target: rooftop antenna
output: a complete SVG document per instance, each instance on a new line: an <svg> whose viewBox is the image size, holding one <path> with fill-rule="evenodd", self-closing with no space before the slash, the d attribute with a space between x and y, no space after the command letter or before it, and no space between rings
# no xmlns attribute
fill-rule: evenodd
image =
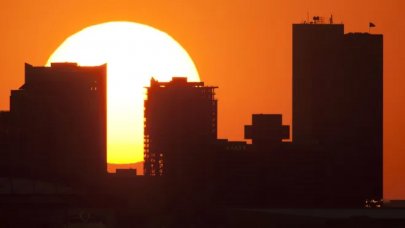
<svg viewBox="0 0 405 228"><path fill-rule="evenodd" d="M313 19L313 23L316 24L323 24L324 20L324 18L319 16L314 16Z"/></svg>

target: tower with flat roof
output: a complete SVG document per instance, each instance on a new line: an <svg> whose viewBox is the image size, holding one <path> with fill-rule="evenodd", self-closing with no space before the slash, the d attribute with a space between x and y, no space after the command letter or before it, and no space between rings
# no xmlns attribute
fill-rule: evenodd
<svg viewBox="0 0 405 228"><path fill-rule="evenodd" d="M368 199L381 199L383 195L382 183L383 177L383 149L382 145L383 133L383 36L365 33L354 33L344 34L344 24L325 24L316 22L293 25L293 143L300 145L306 144L322 147L328 158L326 162L330 163L328 172L331 180L328 185L331 190L332 197L335 202L351 202L358 205Z"/></svg>
<svg viewBox="0 0 405 228"><path fill-rule="evenodd" d="M25 63L25 82L22 87L11 92L10 108L13 130L13 165L15 174L34 178L47 179L51 181L64 181L71 182L95 180L106 173L106 65L91 67L83 67L73 63L52 63L50 67L35 67Z"/></svg>

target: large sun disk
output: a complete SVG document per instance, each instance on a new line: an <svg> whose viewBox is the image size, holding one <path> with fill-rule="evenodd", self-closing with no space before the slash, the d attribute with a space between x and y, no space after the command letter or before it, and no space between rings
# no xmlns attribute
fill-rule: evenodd
<svg viewBox="0 0 405 228"><path fill-rule="evenodd" d="M187 76L189 81L199 81L199 76L193 61L180 44L167 34L149 26L131 22L110 22L88 27L66 39L48 59L47 63L48 67L51 62L76 62L80 65L92 66L107 63L107 159L109 163L131 163L143 160L143 102L145 94L144 87L149 85L151 76L160 81L167 81L174 76Z"/></svg>

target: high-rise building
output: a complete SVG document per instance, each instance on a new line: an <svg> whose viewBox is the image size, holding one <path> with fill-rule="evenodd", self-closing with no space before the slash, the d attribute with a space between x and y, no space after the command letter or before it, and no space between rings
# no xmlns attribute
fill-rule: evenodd
<svg viewBox="0 0 405 228"><path fill-rule="evenodd" d="M365 33L354 33L344 34L344 25L338 24L309 23L311 24L293 24L293 143L298 144L306 144L320 146L328 154L327 159L330 164L328 172L331 177L330 187L334 193L333 199L342 202L347 200L358 201L369 199L381 199L383 195L382 184L383 165L382 160L383 150L382 146L383 134L382 122L383 110L383 36Z"/></svg>
<svg viewBox="0 0 405 228"><path fill-rule="evenodd" d="M96 180L106 172L106 65L91 67L81 67L74 63L52 63L50 67L35 67L28 64L25 65L25 84L17 90L12 91L10 103L11 121L13 129L13 139L12 147L13 155L11 159L14 169L12 174L28 177L46 179L53 181L66 181L70 182Z"/></svg>
<svg viewBox="0 0 405 228"><path fill-rule="evenodd" d="M344 32L344 26L341 24L294 24L293 27L293 126L293 142L317 143L325 138L330 128L330 116L334 114L330 112L335 106L330 103L337 99L333 97L342 90L336 85L336 81L342 79L342 52Z"/></svg>
<svg viewBox="0 0 405 228"><path fill-rule="evenodd" d="M145 175L156 176L164 175L171 176L178 176L187 173L197 174L202 172L201 167L206 165L207 147L215 143L217 136L217 102L214 91L216 87L204 86L204 82L187 82L187 78L175 77L169 82L159 82L153 79L151 81L151 85L147 89L147 100L145 100L145 126L144 135L145 139L144 158L144 171Z"/></svg>

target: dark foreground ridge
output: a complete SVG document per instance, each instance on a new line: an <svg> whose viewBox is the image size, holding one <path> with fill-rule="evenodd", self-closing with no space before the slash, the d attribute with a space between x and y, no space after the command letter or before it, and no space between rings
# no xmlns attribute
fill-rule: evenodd
<svg viewBox="0 0 405 228"><path fill-rule="evenodd" d="M73 63L54 63L49 67L25 66L25 84L19 89L11 92L10 111L0 113L0 223L6 227L63 227L67 226L96 227L337 227L359 226L364 227L396 227L405 225L403 210L383 209L383 150L382 145L383 121L383 35L359 34L344 34L342 24L323 24L317 23L293 24L293 141L287 141L290 137L290 127L282 124L282 116L278 114L252 114L252 124L244 126L245 140L236 142L217 138L217 100L214 93L217 87L207 86L202 82L188 82L186 78L175 77L169 82L160 82L152 79L145 99L144 158L144 175L139 177L134 169L118 169L116 173L106 173L106 66L81 67Z"/></svg>

